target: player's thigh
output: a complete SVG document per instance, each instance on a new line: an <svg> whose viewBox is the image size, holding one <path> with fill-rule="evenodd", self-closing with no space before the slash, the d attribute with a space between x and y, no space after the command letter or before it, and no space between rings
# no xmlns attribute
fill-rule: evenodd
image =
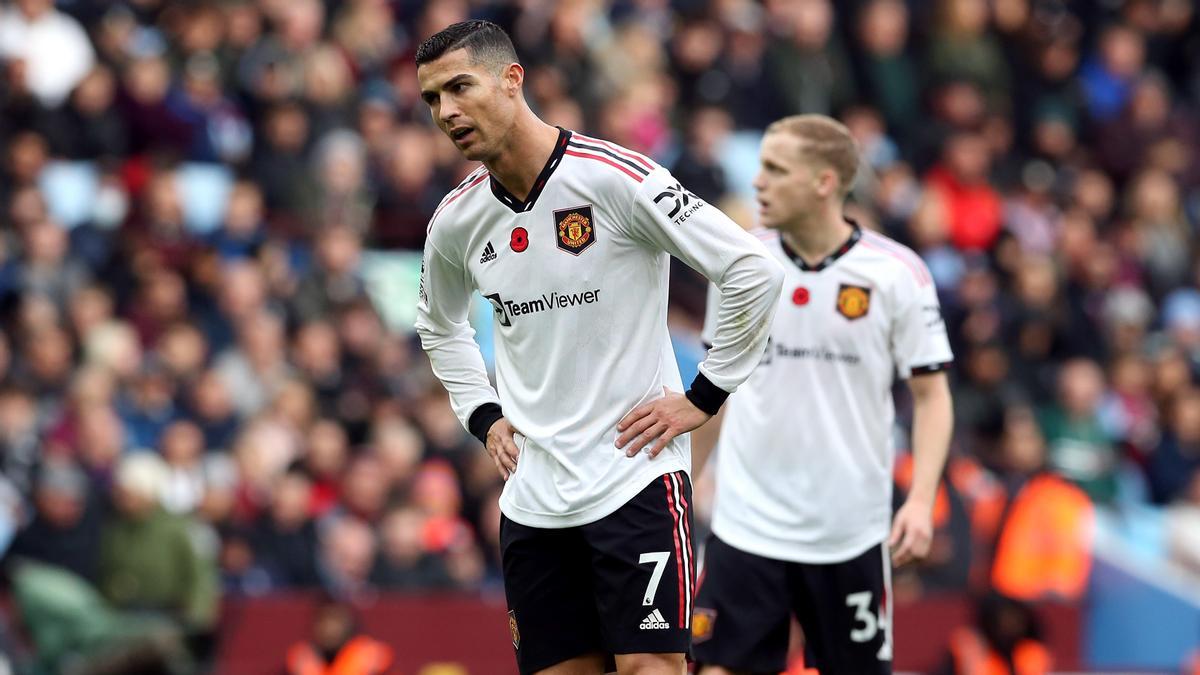
<svg viewBox="0 0 1200 675"><path fill-rule="evenodd" d="M615 661L618 675L685 675L687 671L686 659L684 653L645 653L641 654L617 654Z"/></svg>
<svg viewBox="0 0 1200 675"><path fill-rule="evenodd" d="M693 619L693 651L696 662L705 666L720 666L729 670L699 672L777 673L785 669L789 637L790 611L787 593L786 563L748 553L729 545L714 535L707 540Z"/></svg>
<svg viewBox="0 0 1200 675"><path fill-rule="evenodd" d="M582 528L592 549L592 567L596 589L596 603L604 630L605 642L612 654L689 653L695 566L692 558L690 481L682 471L657 477L637 495L615 512Z"/></svg>
<svg viewBox="0 0 1200 675"><path fill-rule="evenodd" d="M700 665L697 671L697 675L750 675L749 671L734 670L719 666L707 665Z"/></svg>
<svg viewBox="0 0 1200 675"><path fill-rule="evenodd" d="M596 653L570 659L537 672L536 675L599 675L606 672L604 655Z"/></svg>
<svg viewBox="0 0 1200 675"><path fill-rule="evenodd" d="M558 530L525 527L502 516L501 525L501 553L505 592L509 611L509 628L520 671L524 674L539 672L557 665L573 667L570 660L603 652L600 623L594 602L595 590L590 569L591 553L578 528ZM565 674L586 671L566 670Z"/></svg>
<svg viewBox="0 0 1200 675"><path fill-rule="evenodd" d="M846 562L827 564L792 564L788 566L789 592L795 612L804 631L807 649L821 672L842 672L891 674L892 645L890 567L885 548L881 544Z"/></svg>

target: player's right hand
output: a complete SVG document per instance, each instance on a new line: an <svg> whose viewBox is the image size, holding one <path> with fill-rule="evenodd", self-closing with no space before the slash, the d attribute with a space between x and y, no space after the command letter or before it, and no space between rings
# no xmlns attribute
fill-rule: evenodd
<svg viewBox="0 0 1200 675"><path fill-rule="evenodd" d="M514 439L514 433L519 433L508 421L506 417L502 417L490 427L487 434L485 447L506 482L515 471L518 459L519 451Z"/></svg>

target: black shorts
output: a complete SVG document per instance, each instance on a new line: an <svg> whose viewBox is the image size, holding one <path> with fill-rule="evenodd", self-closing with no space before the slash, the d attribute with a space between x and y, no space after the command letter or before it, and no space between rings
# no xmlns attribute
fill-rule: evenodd
<svg viewBox="0 0 1200 675"><path fill-rule="evenodd" d="M805 634L807 664L823 673L890 674L892 654L890 590L890 562L881 543L853 559L833 564L806 564L781 561L750 554L726 544L714 535L707 542L693 621L694 652L697 663L756 673L778 673L785 669L791 616L795 614Z"/></svg>
<svg viewBox="0 0 1200 675"><path fill-rule="evenodd" d="M689 653L695 571L691 541L691 489L689 477L682 471L660 476L617 511L595 522L573 528L545 529L522 526L502 516L500 534L504 582L513 644L521 674L531 673L584 654Z"/></svg>

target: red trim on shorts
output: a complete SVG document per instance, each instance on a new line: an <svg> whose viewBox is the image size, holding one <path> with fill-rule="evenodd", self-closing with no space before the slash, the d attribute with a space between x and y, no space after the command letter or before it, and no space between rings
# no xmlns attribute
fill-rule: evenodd
<svg viewBox="0 0 1200 675"><path fill-rule="evenodd" d="M682 518L684 526L685 538L684 546L688 548L689 577L689 586L688 591L694 601L697 585L691 581L696 579L695 560L695 551L690 526L690 522L687 516L690 512L690 506L687 500L684 488L686 475L683 471L679 471L676 476L679 483L680 498L683 512Z"/></svg>
<svg viewBox="0 0 1200 675"><path fill-rule="evenodd" d="M668 507L673 519L673 525L672 532L674 541L677 564L677 578L679 609L679 626L683 627L685 623L685 601L684 576L682 552L678 526L680 517L674 502L672 486L669 474L664 474L662 477L666 491Z"/></svg>

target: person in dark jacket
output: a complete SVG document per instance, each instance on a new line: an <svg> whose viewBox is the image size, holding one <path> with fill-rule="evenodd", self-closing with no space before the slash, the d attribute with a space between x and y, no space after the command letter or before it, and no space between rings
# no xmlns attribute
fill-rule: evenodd
<svg viewBox="0 0 1200 675"><path fill-rule="evenodd" d="M87 477L79 467L71 461L46 462L39 470L34 495L35 511L31 522L17 535L9 555L10 559L23 558L58 567L69 571L90 583L95 583L98 577L98 565L102 508L98 499L90 493Z"/></svg>

